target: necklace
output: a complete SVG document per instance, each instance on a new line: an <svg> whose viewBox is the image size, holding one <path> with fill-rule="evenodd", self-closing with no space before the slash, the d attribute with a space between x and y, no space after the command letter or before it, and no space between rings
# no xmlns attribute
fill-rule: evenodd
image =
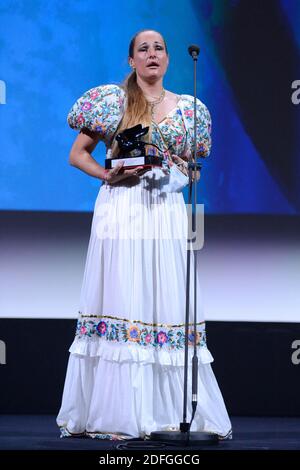
<svg viewBox="0 0 300 470"><path fill-rule="evenodd" d="M150 106L151 110L151 115L153 121L154 119L154 112L155 114L154 107L157 105L162 102L165 96L165 89L163 88L161 93L159 97L159 98L154 101L147 101Z"/></svg>

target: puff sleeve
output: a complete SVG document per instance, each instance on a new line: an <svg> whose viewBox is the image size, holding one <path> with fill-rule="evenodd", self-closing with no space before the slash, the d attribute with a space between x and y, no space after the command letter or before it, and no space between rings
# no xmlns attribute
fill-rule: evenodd
<svg viewBox="0 0 300 470"><path fill-rule="evenodd" d="M108 142L113 136L122 117L124 110L125 94L123 89L116 85L101 85L93 88L85 92L75 103L72 107L67 117L67 122L72 129L78 130L87 129L95 132L100 133L100 139Z"/></svg>
<svg viewBox="0 0 300 470"><path fill-rule="evenodd" d="M211 140L211 117L208 108L197 97L196 102L196 123L197 145L197 157L205 157L209 156L211 148L212 141ZM194 144L194 98L189 95L185 95L184 100L182 112L184 120L187 133L187 139L189 147L193 150Z"/></svg>

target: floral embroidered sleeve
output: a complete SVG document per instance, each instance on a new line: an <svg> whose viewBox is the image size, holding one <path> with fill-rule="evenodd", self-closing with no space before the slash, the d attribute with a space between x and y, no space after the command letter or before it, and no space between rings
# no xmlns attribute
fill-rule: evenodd
<svg viewBox="0 0 300 470"><path fill-rule="evenodd" d="M87 129L99 133L101 140L108 141L114 133L123 114L124 102L124 92L118 85L103 85L101 86L95 87L85 92L75 103L68 114L67 121L71 128L77 130Z"/></svg>
<svg viewBox="0 0 300 470"><path fill-rule="evenodd" d="M197 157L205 157L209 156L211 148L211 117L207 107L197 98L196 107L196 114L197 146Z"/></svg>
<svg viewBox="0 0 300 470"><path fill-rule="evenodd" d="M206 106L197 98L196 103L196 123L197 145L197 157L205 157L209 156L211 148L211 117L209 112ZM184 95L183 115L188 137L188 143L191 150L193 149L194 145L194 98L190 95Z"/></svg>

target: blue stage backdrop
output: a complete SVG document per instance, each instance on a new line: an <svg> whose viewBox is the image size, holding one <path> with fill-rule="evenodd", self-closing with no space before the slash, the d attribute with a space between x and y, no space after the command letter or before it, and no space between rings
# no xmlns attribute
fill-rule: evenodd
<svg viewBox="0 0 300 470"><path fill-rule="evenodd" d="M165 82L166 88L178 93L193 94L193 63L187 51L188 44L197 43L201 48L198 66L198 97L209 107L213 121L213 147L211 155L205 162L199 190L199 201L205 204L206 213L278 213L294 215L300 212L299 156L300 150L300 64L299 58L300 38L300 0L175 0L129 0L125 1L69 0L62 2L55 0L0 0L0 175L0 210L91 211L100 185L99 181L68 165L68 154L76 133L67 126L66 116L73 103L84 91L97 85L108 83L120 83L129 71L127 63L128 43L135 32L143 28L152 28L162 32L166 39L170 54L170 65ZM105 146L100 144L93 155L103 164Z"/></svg>

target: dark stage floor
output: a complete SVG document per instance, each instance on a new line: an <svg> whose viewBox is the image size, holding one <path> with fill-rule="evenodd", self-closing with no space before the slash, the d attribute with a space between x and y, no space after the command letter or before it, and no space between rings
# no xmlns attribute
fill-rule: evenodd
<svg viewBox="0 0 300 470"><path fill-rule="evenodd" d="M1 415L0 420L0 450L78 450L93 450L102 451L115 449L120 443L124 444L125 441L109 441L95 440L88 438L60 438L58 429L55 422L55 416L43 415ZM232 417L233 437L231 441L221 442L213 447L214 450L300 450L300 418L240 417ZM142 444L142 440L130 441L131 445L135 443ZM170 450L175 448L167 445L164 449ZM212 445L206 448L212 451ZM145 441L148 446L150 441Z"/></svg>

